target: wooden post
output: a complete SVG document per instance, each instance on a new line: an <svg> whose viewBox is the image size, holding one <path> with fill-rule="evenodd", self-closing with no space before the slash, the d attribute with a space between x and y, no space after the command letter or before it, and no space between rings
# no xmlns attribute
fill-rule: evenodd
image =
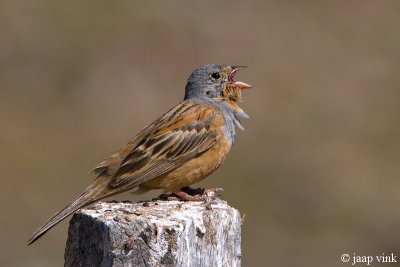
<svg viewBox="0 0 400 267"><path fill-rule="evenodd" d="M241 221L240 213L222 200L217 198L209 202L184 202L172 200L168 201L158 200L140 203L114 202L105 202L96 204L93 208L83 209L76 213L71 220L65 254L65 266L69 267L82 266L101 266L105 267L128 266L202 266L207 267L214 266L240 266L241 260Z"/></svg>

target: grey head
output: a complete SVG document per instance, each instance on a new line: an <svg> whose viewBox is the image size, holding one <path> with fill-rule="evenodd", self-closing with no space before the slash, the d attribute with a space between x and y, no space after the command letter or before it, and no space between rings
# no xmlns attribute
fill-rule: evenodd
<svg viewBox="0 0 400 267"><path fill-rule="evenodd" d="M190 99L196 97L202 97L213 98L220 97L223 93L223 92L227 87L229 85L236 88L240 90L251 88L251 86L245 83L241 82L234 82L233 79L237 71L244 68L244 66L230 66L219 64L206 64L199 67L193 71L188 80L185 90L185 100Z"/></svg>
<svg viewBox="0 0 400 267"><path fill-rule="evenodd" d="M207 97L212 98L216 97L221 94L228 82L228 76L227 74L228 70L227 66L220 64L206 64L199 67L193 71L188 80L185 90L185 100L197 97Z"/></svg>

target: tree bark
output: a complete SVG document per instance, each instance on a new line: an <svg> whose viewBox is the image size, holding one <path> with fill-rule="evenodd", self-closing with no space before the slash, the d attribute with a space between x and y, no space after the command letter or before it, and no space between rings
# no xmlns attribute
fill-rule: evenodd
<svg viewBox="0 0 400 267"><path fill-rule="evenodd" d="M74 215L70 223L69 232L65 254L65 266L69 267L82 266L176 266L202 266L206 267L215 266L240 266L241 260L241 221L240 213L219 198L206 202L184 202L172 200L168 201L158 200L140 203L114 202L101 202L90 208L81 210Z"/></svg>

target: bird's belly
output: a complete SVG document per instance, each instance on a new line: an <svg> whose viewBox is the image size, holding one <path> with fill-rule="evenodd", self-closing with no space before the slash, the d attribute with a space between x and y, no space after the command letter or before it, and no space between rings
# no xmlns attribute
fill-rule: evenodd
<svg viewBox="0 0 400 267"><path fill-rule="evenodd" d="M230 150L231 144L224 138L222 137L217 139L217 141L215 145L207 151L199 156L191 160L169 173L146 182L139 186L148 189L153 189L162 188L172 192L178 191L183 187L193 184L202 180L215 171L219 167L220 167Z"/></svg>

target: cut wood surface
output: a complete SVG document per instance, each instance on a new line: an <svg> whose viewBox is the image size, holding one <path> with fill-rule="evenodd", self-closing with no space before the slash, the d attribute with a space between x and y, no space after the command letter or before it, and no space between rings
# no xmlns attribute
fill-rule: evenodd
<svg viewBox="0 0 400 267"><path fill-rule="evenodd" d="M217 198L206 202L186 202L171 200L166 201L160 200L138 203L116 202L101 202L90 208L80 210L73 217L70 223L69 232L65 254L65 267L80 266L202 266L206 267L215 266L240 266L241 260L241 225L242 221L239 212L221 199Z"/></svg>

